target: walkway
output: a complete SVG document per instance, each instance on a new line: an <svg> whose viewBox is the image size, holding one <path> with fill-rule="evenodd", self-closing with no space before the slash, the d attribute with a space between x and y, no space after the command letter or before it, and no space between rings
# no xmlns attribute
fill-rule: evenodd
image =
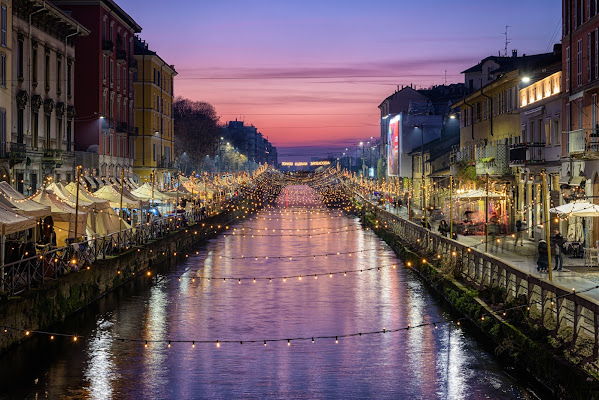
<svg viewBox="0 0 599 400"><path fill-rule="evenodd" d="M489 242L488 254L508 262L519 269L533 276L549 279L547 272L537 272L537 243L527 240L523 240L523 246L519 245L514 248L514 240L511 236L501 237L501 242L498 249L493 248ZM570 258L563 255L564 266L563 271L552 271L552 282L568 290L574 289L579 292L597 286L599 282L599 267L584 267L584 260L580 258ZM457 241L483 252L485 251L484 236L467 236L459 235ZM400 218L407 219L407 208L400 208L399 213L393 206L387 205L383 208ZM599 303L599 289L587 291L584 295ZM431 231L438 233L438 222L433 222ZM555 257L552 256L552 267L555 267Z"/></svg>

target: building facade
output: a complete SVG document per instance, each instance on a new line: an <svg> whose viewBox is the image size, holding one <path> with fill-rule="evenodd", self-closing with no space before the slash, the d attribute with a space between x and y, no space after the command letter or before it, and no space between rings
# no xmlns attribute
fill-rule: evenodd
<svg viewBox="0 0 599 400"><path fill-rule="evenodd" d="M173 112L174 90L174 78L177 74L173 65L169 65L155 52L150 50L146 42L136 37L134 41L134 56L138 67L133 76L135 92L134 113L136 132L134 148L134 172L139 175L141 181L151 181L153 173L156 182L161 189L169 186L176 171L174 160L174 125Z"/></svg>
<svg viewBox="0 0 599 400"><path fill-rule="evenodd" d="M73 179L75 166L73 147L75 139L74 122L76 112L75 107L75 48L76 40L87 36L90 31L51 3L33 0L15 0L13 5L11 46L13 50L11 78L12 82L12 108L6 114L11 114L9 121L10 131L3 134L8 144L5 148L9 153L13 185L22 193L29 194L35 191L43 182L44 178L50 177L58 180L69 181Z"/></svg>
<svg viewBox="0 0 599 400"><path fill-rule="evenodd" d="M136 68L134 56L134 34L141 32L141 27L122 9L112 0L56 0L56 4L89 29L91 33L77 42L76 49L80 62L79 67L75 72L75 79L78 83L75 89L75 94L78 98L77 110L78 114L75 124L76 137L75 151L97 153L98 157L82 157L81 159L97 160L98 165L84 165L85 173L95 176L106 177L120 177L122 169L128 178L133 175L134 139L136 134L133 111L134 95L133 74Z"/></svg>

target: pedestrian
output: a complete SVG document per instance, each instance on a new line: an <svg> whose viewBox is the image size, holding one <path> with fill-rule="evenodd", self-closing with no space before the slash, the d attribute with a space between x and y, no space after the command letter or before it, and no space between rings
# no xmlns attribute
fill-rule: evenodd
<svg viewBox="0 0 599 400"><path fill-rule="evenodd" d="M548 261L547 242L544 240L540 240L538 244L538 254L537 267L537 271L541 272L545 272L548 271Z"/></svg>
<svg viewBox="0 0 599 400"><path fill-rule="evenodd" d="M553 270L562 271L563 265L563 256L562 251L565 241L559 230L560 229L555 229L554 234L551 238L552 249L554 249L555 255L555 265Z"/></svg>
<svg viewBox="0 0 599 400"><path fill-rule="evenodd" d="M522 236L523 226L522 222L520 219L516 221L515 237L514 248L516 247L518 241L519 239L522 247L523 245L523 240Z"/></svg>
<svg viewBox="0 0 599 400"><path fill-rule="evenodd" d="M441 220L438 230L442 236L447 237L447 235L449 231L449 226L445 220Z"/></svg>
<svg viewBox="0 0 599 400"><path fill-rule="evenodd" d="M430 224L427 220L427 218L423 215L421 218L421 222L422 226L429 230L431 229L431 225Z"/></svg>
<svg viewBox="0 0 599 400"><path fill-rule="evenodd" d="M488 230L488 232L490 237L491 242L492 242L490 247L496 251L498 250L497 234L499 229L498 220L497 215L493 212L489 221Z"/></svg>

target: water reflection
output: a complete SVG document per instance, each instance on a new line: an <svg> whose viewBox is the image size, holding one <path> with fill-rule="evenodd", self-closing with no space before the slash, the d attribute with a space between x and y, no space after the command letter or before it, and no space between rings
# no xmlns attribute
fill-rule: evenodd
<svg viewBox="0 0 599 400"><path fill-rule="evenodd" d="M488 354L479 349L475 342L456 326L425 327L384 334L341 339L337 345L333 339L285 343L269 343L265 348L261 340L276 338L324 336L395 328L443 320L447 317L411 272L402 268L314 278L310 274L400 264L394 253L370 231L351 229L347 231L316 236L256 236L226 235L212 240L180 264L161 276L150 287L141 281L104 299L94 308L66 321L62 329L96 337L78 345L62 343L59 351L38 352L46 343L30 341L21 353L12 354L19 362L14 370L7 366L15 359L9 354L0 361L0 374L6 377L27 375L22 388L11 392L50 398L131 398L136 399L159 398L427 398L524 398L520 388L504 375ZM257 217L241 222L236 228L245 232L290 230L299 234L308 229L336 230L347 226L359 228L357 218L326 210L310 213L306 206L296 206L298 199L312 207L317 202L304 186L287 191L282 207L261 211ZM304 280L238 282L189 278L200 276L281 276L303 274ZM305 255L352 251L376 247L383 250L319 258L274 259L278 255ZM36 385L27 371L32 353L44 359L34 372L40 379ZM260 340L257 344L224 344L217 349L215 340ZM241 254L271 256L267 259L229 259ZM195 348L189 343L155 343L154 340L196 340ZM139 338L142 342L120 342L114 338ZM199 344L203 340L211 340L211 344Z"/></svg>

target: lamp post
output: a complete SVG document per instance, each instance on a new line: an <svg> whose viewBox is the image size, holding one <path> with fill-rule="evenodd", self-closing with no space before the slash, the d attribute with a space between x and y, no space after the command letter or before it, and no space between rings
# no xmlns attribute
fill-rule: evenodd
<svg viewBox="0 0 599 400"><path fill-rule="evenodd" d="M421 135L421 161L422 193L422 206L424 214L424 222L425 228L428 227L427 212L425 189L425 172L424 149L424 137L423 124L421 123L417 125L416 124L415 128L420 129Z"/></svg>

